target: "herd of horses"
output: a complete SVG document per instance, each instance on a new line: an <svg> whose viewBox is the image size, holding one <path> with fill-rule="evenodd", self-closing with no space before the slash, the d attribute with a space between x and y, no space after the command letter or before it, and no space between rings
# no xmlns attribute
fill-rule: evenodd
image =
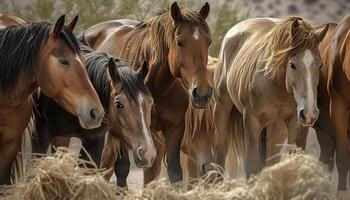
<svg viewBox="0 0 350 200"><path fill-rule="evenodd" d="M35 131L31 139L33 153L45 153L51 144L68 146L71 137L79 137L86 152L80 155L86 159L91 159L102 168L114 168L118 186L125 187L130 168L130 159L133 158L137 166L144 169L144 184L149 183L159 175L162 162L166 162L169 179L173 183L183 180L180 151L187 155L190 177L201 177L213 169L212 162L224 169L227 156L236 162L231 168L244 167L246 176L258 173L264 165L270 165L278 161L275 157L280 152L282 143L287 139L288 143L305 148L309 128L315 128L321 149L320 160L333 169L335 159L339 175L338 190L346 190L350 165L350 148L348 132L349 119L350 93L346 92L350 87L350 16L344 17L340 22L314 27L307 21L299 17L287 17L283 19L267 18L255 18L242 21L231 28L223 39L218 59L208 57L208 49L213 39L206 21L210 10L208 2L201 9L180 8L175 1L171 6L144 22L125 19L102 22L87 29L77 37L72 33L79 17L66 24L64 15L53 24L48 22L27 22L17 17L0 14L0 155L0 184L11 184L11 168L21 147L23 134L30 120L34 123Z"/></svg>

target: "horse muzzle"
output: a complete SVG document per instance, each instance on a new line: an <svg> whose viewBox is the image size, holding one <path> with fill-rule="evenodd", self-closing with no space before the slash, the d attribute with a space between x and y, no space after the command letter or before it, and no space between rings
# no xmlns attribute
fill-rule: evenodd
<svg viewBox="0 0 350 200"><path fill-rule="evenodd" d="M133 150L133 155L136 166L140 168L148 168L152 166L154 161L156 157L156 151L154 147L151 147L141 146L136 149Z"/></svg>
<svg viewBox="0 0 350 200"><path fill-rule="evenodd" d="M298 112L298 117L300 122L302 126L307 127L312 127L318 118L319 114L319 110L317 109L316 108L314 112L307 112L303 109L300 109Z"/></svg>
<svg viewBox="0 0 350 200"><path fill-rule="evenodd" d="M78 109L78 111L77 115L79 119L79 122L82 127L86 129L90 129L97 128L101 126L101 123L105 113L104 114L104 110L99 110L98 108L92 107L87 107L89 108L84 108Z"/></svg>
<svg viewBox="0 0 350 200"><path fill-rule="evenodd" d="M211 86L206 94L202 95L199 91L198 87L193 87L192 91L190 92L190 96L191 102L194 108L202 109L206 108L209 104L211 99L213 90Z"/></svg>

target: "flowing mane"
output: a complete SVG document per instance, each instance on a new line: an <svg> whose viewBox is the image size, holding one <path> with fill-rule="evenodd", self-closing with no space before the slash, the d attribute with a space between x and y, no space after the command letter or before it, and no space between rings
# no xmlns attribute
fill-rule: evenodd
<svg viewBox="0 0 350 200"><path fill-rule="evenodd" d="M48 22L41 22L37 23L31 23L20 26L9 26L0 30L0 88L6 91L10 89L16 82L20 74L25 74L32 73L36 66L36 62L41 49L45 44L54 25ZM78 43L73 33L66 29L64 29L61 34L61 38L65 41L73 52L77 54L80 52Z"/></svg>
<svg viewBox="0 0 350 200"><path fill-rule="evenodd" d="M286 65L287 60L290 56L302 51L303 50L308 48L316 50L319 42L316 35L313 31L311 24L304 20L298 17L288 17L281 23L276 26L267 34L260 40L262 45L259 50L263 50L266 52L265 59L266 63L264 67L265 74L270 74L274 77L282 67ZM294 20L298 20L300 25L295 31L293 35L291 30L292 24ZM262 41L267 41L265 42L261 42Z"/></svg>
<svg viewBox="0 0 350 200"><path fill-rule="evenodd" d="M273 78L282 78L277 75L286 68L289 57L307 48L313 49L317 49L319 40L312 30L311 25L307 22L298 17L289 17L280 22L275 22L277 23L270 31L266 32L266 29L256 31L253 36L249 39L247 44L241 49L232 66L246 66L238 68L241 72L234 74L236 80L239 80L242 85L241 88L245 88L247 90L241 89L247 92L256 73L261 71ZM292 35L292 25L294 20L299 20L299 26Z"/></svg>

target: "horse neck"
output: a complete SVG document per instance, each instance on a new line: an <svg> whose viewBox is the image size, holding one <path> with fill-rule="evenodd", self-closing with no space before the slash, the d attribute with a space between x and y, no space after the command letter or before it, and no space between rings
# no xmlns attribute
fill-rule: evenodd
<svg viewBox="0 0 350 200"><path fill-rule="evenodd" d="M169 64L168 59L169 49L166 44L161 45L163 51L162 55L157 55L151 51L153 47L152 44L145 42L147 40L143 40L141 45L142 49L140 53L144 56L147 61L149 61L150 69L147 81L147 85L151 92L154 97L160 97L166 95L171 89L176 79L171 73ZM167 59L160 59L161 56ZM139 63L140 67L142 63Z"/></svg>

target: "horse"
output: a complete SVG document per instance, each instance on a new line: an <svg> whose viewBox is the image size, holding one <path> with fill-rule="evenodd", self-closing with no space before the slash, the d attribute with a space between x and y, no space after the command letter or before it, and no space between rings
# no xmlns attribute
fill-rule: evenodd
<svg viewBox="0 0 350 200"><path fill-rule="evenodd" d="M212 169L211 163L214 163L213 147L214 133L215 129L212 115L213 111L214 99L212 99L207 109L195 109L190 103L188 106L185 117L185 128L184 137L182 141L181 150L184 154L181 158L181 163L187 163L187 165L183 165L184 171L188 171L189 177L192 178L199 178L211 171ZM120 187L127 187L126 180L130 171L130 160L126 157L118 157L118 152L114 150L115 151L104 151L100 167L109 169L114 167L116 178L117 176L117 185ZM150 171L144 179L153 180L160 175L164 154L165 156L165 141L161 134L157 133L152 133L157 151L157 157L150 168L146 170ZM208 75L210 83L213 76L213 72L217 63L217 59L209 56L208 59ZM107 141L109 148L118 145L118 142L112 140ZM110 180L113 172L106 174L105 179ZM116 163L124 163L128 163L122 167ZM115 162L112 158L118 158ZM115 148L110 148L112 150Z"/></svg>
<svg viewBox="0 0 350 200"><path fill-rule="evenodd" d="M114 20L100 23L89 28L81 35L93 49L110 53L127 61L133 68L137 69L143 59L149 61L150 70L146 78L146 84L150 91L154 99L155 108L152 114L152 131L156 132L160 131L165 135L167 160L168 166L167 170L171 182L174 183L182 180L182 170L180 164L180 148L185 126L184 118L189 102L194 108L202 109L208 106L212 95L212 88L208 81L206 65L207 67L208 48L212 40L209 28L206 19L209 13L210 7L207 2L199 11L188 9L181 9L175 1L168 9L161 11L151 18L144 22L139 22L131 20ZM151 180L144 180L147 183Z"/></svg>
<svg viewBox="0 0 350 200"><path fill-rule="evenodd" d="M215 103L215 99L212 99L209 105L206 109L194 109L190 103L186 112L185 123L185 129L184 136L181 149L184 154L181 159L183 163L187 163L186 168L188 175L190 179L203 177L206 174L213 169L212 163L214 163L214 139L215 125L213 119L213 112ZM211 85L212 83L213 75L215 68L217 64L217 59L210 56L208 56L208 76Z"/></svg>
<svg viewBox="0 0 350 200"><path fill-rule="evenodd" d="M339 23L326 24L330 27L326 35L324 40L320 43L319 48L324 65L322 68L320 75L320 84L318 89L319 97L319 102L321 114L314 127L316 131L321 150L320 161L328 165L329 168L332 172L334 165L334 157L336 152L336 162L339 176L338 183L338 190L347 190L347 180L350 164L350 147L348 130L349 130L349 114L350 97L347 91L350 86L349 83L349 69L350 63L349 59L350 55L350 15L346 15Z"/></svg>
<svg viewBox="0 0 350 200"><path fill-rule="evenodd" d="M9 17L5 15L0 15L0 59L0 118L1 122L0 129L0 141L1 145L0 152L2 156L0 163L0 184L9 184L11 167L20 147L22 134L25 129L32 114L32 94L37 91L39 87L41 92L53 98L72 114L78 116L80 123L87 128L95 128L100 126L104 113L103 108L98 98L97 94L93 88L83 67L84 60L81 56L79 47L76 38L72 32L78 19L76 18L64 28L65 16L61 16L54 24L47 22L39 22L27 23L15 17Z"/></svg>
<svg viewBox="0 0 350 200"><path fill-rule="evenodd" d="M289 17L284 19L262 18L249 19L239 23L231 28L224 37L219 54L218 64L214 73L214 83L216 104L214 108L214 122L216 127L215 140L215 162L224 168L226 155L237 160L238 164L243 163L247 177L261 170L261 162L259 154L260 136L262 129L274 123L279 123L288 129L288 142L294 144L299 135L305 134L317 119L319 111L317 107L317 93L318 77L322 63L318 47L319 42L323 39L328 27L315 31L309 23L298 17ZM273 135L279 133L273 131Z"/></svg>
<svg viewBox="0 0 350 200"><path fill-rule="evenodd" d="M69 143L69 137L77 137L81 139L82 145L86 150L88 154L83 154L83 159L89 160L90 158L97 164L93 167L99 167L102 153L105 146L105 135L108 131L108 137L117 138L123 145L127 151L133 154L134 160L137 166L143 168L151 166L156 156L156 152L152 138L150 129L151 119L151 112L153 104L153 99L149 91L143 81L148 71L148 63L144 62L137 72L130 68L128 64L110 55L100 52L94 52L85 45L81 45L83 55L86 60L86 68L89 77L100 99L106 114L105 119L100 127L93 129L86 129L80 125L77 117L64 110L55 100L42 94L35 101L37 109L35 116L36 122L36 129L37 138L33 140L34 153L45 153L51 143L67 146L67 140Z"/></svg>

